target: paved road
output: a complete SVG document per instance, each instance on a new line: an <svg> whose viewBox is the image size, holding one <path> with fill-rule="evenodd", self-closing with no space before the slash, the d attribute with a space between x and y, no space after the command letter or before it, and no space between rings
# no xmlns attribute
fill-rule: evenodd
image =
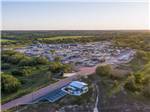
<svg viewBox="0 0 150 112"><path fill-rule="evenodd" d="M54 90L58 88L60 88L71 82L72 80L76 80L78 79L80 75L87 75L91 74L95 72L95 68L97 67L85 67L83 68L82 69L81 67L80 72L75 73L77 74L70 77L63 79L53 84L51 84L48 86L43 88L31 93L21 97L13 100L9 102L2 105L1 107L2 111L9 109L18 105L23 105L31 103L32 101L37 99L45 95Z"/></svg>
<svg viewBox="0 0 150 112"><path fill-rule="evenodd" d="M60 88L71 82L72 80L76 80L78 77L78 75L74 75L74 76L69 77L61 80L53 84L51 84L48 86L43 88L31 93L16 99L9 102L5 104L4 104L1 106L2 110L3 111L9 109L18 105L22 105L31 103L33 100L37 100L36 99L41 97L58 88Z"/></svg>

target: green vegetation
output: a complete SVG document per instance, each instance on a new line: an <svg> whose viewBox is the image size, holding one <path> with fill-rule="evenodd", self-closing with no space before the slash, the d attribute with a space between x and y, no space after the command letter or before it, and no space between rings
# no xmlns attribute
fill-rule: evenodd
<svg viewBox="0 0 150 112"><path fill-rule="evenodd" d="M23 46L30 44L35 44L40 42L43 43L54 43L52 44L59 43L84 43L88 42L107 41L111 41L117 46L125 47L129 47L135 49L137 53L133 60L129 63L124 65L119 65L129 68L124 72L129 73L122 77L125 74L121 71L116 70L107 65L108 66L98 67L96 73L102 78L102 83L108 87L108 90L119 91L119 89L124 87L128 91L134 93L138 93L147 97L150 97L150 75L149 77L150 71L150 37L149 39L150 32L146 31L30 31L2 31L2 48L13 48ZM2 62L2 66L3 76L7 73L6 77L10 77L13 78L13 83L18 82L18 86L17 87L16 92L6 91L2 90L2 102L6 102L22 95L38 89L47 85L54 82L52 78L58 71L62 71L66 72L72 70L72 66L68 65L62 65L60 62L60 58L58 57L54 58L56 62L50 62L43 57L28 57L23 54L8 50L4 52L2 49L2 57L1 55ZM55 51L49 51L53 54L55 54ZM11 85L12 82L8 82L8 85ZM130 74L128 69L131 69Z"/></svg>
<svg viewBox="0 0 150 112"><path fill-rule="evenodd" d="M55 37L51 38L45 38L47 39L44 38L40 39L39 42L44 43L50 44L63 43L85 43L90 42L101 41L110 39L112 38L107 38L107 39L103 37L89 36L72 36L70 37L67 36L63 37L57 37L59 38Z"/></svg>
<svg viewBox="0 0 150 112"><path fill-rule="evenodd" d="M112 71L112 69L110 65L101 65L103 66L98 66L96 69L96 74L102 76L110 76Z"/></svg>
<svg viewBox="0 0 150 112"><path fill-rule="evenodd" d="M0 41L2 44L6 44L15 43L17 41L13 40L5 39L1 39Z"/></svg>
<svg viewBox="0 0 150 112"><path fill-rule="evenodd" d="M16 92L19 88L21 85L20 81L16 78L11 75L4 73L2 73L1 76L1 82L2 88L1 86L2 89L1 90L6 93Z"/></svg>
<svg viewBox="0 0 150 112"><path fill-rule="evenodd" d="M144 32L138 33L139 32L135 33L127 33L123 35L120 35L114 38L113 40L114 42L117 46L128 47L140 50L149 51L150 49L150 39L149 37L150 33L148 32Z"/></svg>
<svg viewBox="0 0 150 112"><path fill-rule="evenodd" d="M129 83L131 80L129 80L131 77L130 75L128 78L128 79L129 81L128 80L126 84L125 87L128 86L132 87L130 88L127 87L127 89L128 89L132 91L137 91L142 93L146 96L150 96L149 88L150 89L149 87L150 83L150 74L149 76L150 70L150 60L149 63L145 65L142 69L132 74L132 83L133 84Z"/></svg>
<svg viewBox="0 0 150 112"><path fill-rule="evenodd" d="M37 40L53 40L66 39L74 39L84 37L82 38L87 37L89 36L54 36L56 37L44 38L40 38Z"/></svg>
<svg viewBox="0 0 150 112"><path fill-rule="evenodd" d="M125 88L131 91L136 92L140 92L140 93L145 95L146 96L150 96L149 92L150 78L150 52L138 50L136 55L134 59L129 63L129 66L133 69L133 73L129 75L125 84Z"/></svg>
<svg viewBox="0 0 150 112"><path fill-rule="evenodd" d="M113 75L116 68L114 68L111 70L107 69L110 68L105 66L101 67L98 67L96 70L96 74L97 74L102 77L105 76L112 76L103 78L103 80L104 84L109 86L113 84L112 89L117 90L118 87L118 93L119 91L119 87L120 89L123 87L127 90L133 93L135 93L139 95L149 97L150 95L150 74L150 51L149 53L150 47L150 39L148 36L149 33L148 32L144 32L140 34L128 33L126 37L123 37L126 35L121 35L117 37L113 38L113 42L114 42L116 46L127 47L128 47L132 48L136 50L136 54L133 60L129 63L122 65L122 66L131 70L126 76L121 79L119 78L112 78ZM110 84L113 80L114 82ZM120 75L122 74L121 72Z"/></svg>
<svg viewBox="0 0 150 112"><path fill-rule="evenodd" d="M56 62L49 62L46 58L42 57L30 57L25 55L21 53L16 52L12 50L4 50L6 51L2 51L2 67L1 67L3 72L2 75L2 103L6 102L10 100L23 95L27 93L31 92L47 85L54 82L53 78L60 70L66 72L71 71L72 67L66 64L61 64L61 62L59 62L59 58L57 57L58 58Z"/></svg>

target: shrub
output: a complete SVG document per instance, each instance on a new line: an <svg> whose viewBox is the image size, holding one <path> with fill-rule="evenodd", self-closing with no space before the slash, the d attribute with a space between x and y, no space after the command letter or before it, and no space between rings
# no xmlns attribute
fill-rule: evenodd
<svg viewBox="0 0 150 112"><path fill-rule="evenodd" d="M17 69L13 69L11 72L12 75L19 76L23 76L23 74L22 70Z"/></svg>
<svg viewBox="0 0 150 112"><path fill-rule="evenodd" d="M51 72L48 71L46 74L48 79L51 80L52 76Z"/></svg>
<svg viewBox="0 0 150 112"><path fill-rule="evenodd" d="M61 63L57 62L52 62L49 66L49 70L54 73L56 73L62 70L63 70L63 65Z"/></svg>
<svg viewBox="0 0 150 112"><path fill-rule="evenodd" d="M4 54L0 56L2 57L1 58L2 62L7 63L8 61L9 56Z"/></svg>
<svg viewBox="0 0 150 112"><path fill-rule="evenodd" d="M3 63L1 67L2 70L6 70L10 68L11 67L10 64L6 63Z"/></svg>
<svg viewBox="0 0 150 112"><path fill-rule="evenodd" d="M2 51L2 56L3 54L11 56L12 55L16 54L16 51L10 50L4 50L6 51Z"/></svg>
<svg viewBox="0 0 150 112"><path fill-rule="evenodd" d="M137 91L141 90L143 88L141 86L143 85L138 85L135 80L136 80L134 75L130 75L132 76L129 76L124 86L125 88L129 90L134 92Z"/></svg>
<svg viewBox="0 0 150 112"><path fill-rule="evenodd" d="M112 71L112 69L110 65L104 65L102 66L98 66L96 69L96 74L102 76L110 76Z"/></svg>
<svg viewBox="0 0 150 112"><path fill-rule="evenodd" d="M33 68L27 67L25 67L22 69L21 70L24 76L29 76L32 72Z"/></svg>
<svg viewBox="0 0 150 112"><path fill-rule="evenodd" d="M145 85L143 92L144 96L149 97L150 99L150 82L146 87Z"/></svg>
<svg viewBox="0 0 150 112"><path fill-rule="evenodd" d="M20 53L16 53L16 54L8 57L7 61L10 63L14 64L18 64L20 61L24 56L24 55Z"/></svg>
<svg viewBox="0 0 150 112"><path fill-rule="evenodd" d="M136 56L139 60L140 59L144 61L148 61L147 54L145 51L139 50L136 52Z"/></svg>
<svg viewBox="0 0 150 112"><path fill-rule="evenodd" d="M63 67L64 72L71 72L73 68L73 65L68 64L64 64Z"/></svg>
<svg viewBox="0 0 150 112"><path fill-rule="evenodd" d="M148 75L146 76L145 77L143 81L143 84L147 85L148 83L149 85L150 80L150 76Z"/></svg>
<svg viewBox="0 0 150 112"><path fill-rule="evenodd" d="M134 74L136 83L138 83L142 84L144 80L144 74L140 73L136 73L138 74Z"/></svg>
<svg viewBox="0 0 150 112"><path fill-rule="evenodd" d="M11 71L12 75L17 76L28 76L32 73L32 69L29 67L22 67L24 68L20 68L14 69Z"/></svg>
<svg viewBox="0 0 150 112"><path fill-rule="evenodd" d="M2 92L9 93L17 91L21 85L21 84L18 79L14 77L11 75L4 73L2 73L1 76L1 83L2 87L1 85L2 89Z"/></svg>
<svg viewBox="0 0 150 112"><path fill-rule="evenodd" d="M47 64L49 63L47 62L49 62L47 58L43 57L36 57L33 59L33 63L36 64L44 64L42 65Z"/></svg>
<svg viewBox="0 0 150 112"><path fill-rule="evenodd" d="M30 57L24 57L19 63L20 66L32 66L33 65L32 60L32 58Z"/></svg>
<svg viewBox="0 0 150 112"><path fill-rule="evenodd" d="M54 58L54 61L59 62L61 61L61 57L57 56Z"/></svg>

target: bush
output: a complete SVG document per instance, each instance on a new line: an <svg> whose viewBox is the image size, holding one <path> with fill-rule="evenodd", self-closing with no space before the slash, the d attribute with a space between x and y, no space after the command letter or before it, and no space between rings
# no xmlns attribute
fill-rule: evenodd
<svg viewBox="0 0 150 112"><path fill-rule="evenodd" d="M143 85L144 83L146 85L150 83L150 78L149 73L147 77L146 75L143 81Z"/></svg>
<svg viewBox="0 0 150 112"><path fill-rule="evenodd" d="M21 85L21 84L18 79L14 77L11 75L4 73L2 73L1 76L1 83L2 87L1 85L2 89L2 92L9 93L17 91Z"/></svg>
<svg viewBox="0 0 150 112"><path fill-rule="evenodd" d="M32 72L33 68L27 67L23 67L25 68L21 69L23 75L25 76L29 76Z"/></svg>
<svg viewBox="0 0 150 112"><path fill-rule="evenodd" d="M1 58L2 62L7 63L9 58L9 56L4 54L0 56L2 57Z"/></svg>
<svg viewBox="0 0 150 112"><path fill-rule="evenodd" d="M48 71L46 74L47 75L47 79L51 80L52 79L52 75L51 72Z"/></svg>
<svg viewBox="0 0 150 112"><path fill-rule="evenodd" d="M33 61L31 57L24 57L19 63L20 66L32 66L33 65L32 61Z"/></svg>
<svg viewBox="0 0 150 112"><path fill-rule="evenodd" d="M73 67L73 65L68 64L64 64L63 66L63 70L65 73L70 72L72 71Z"/></svg>
<svg viewBox="0 0 150 112"><path fill-rule="evenodd" d="M150 99L150 82L146 87L145 85L143 92L144 96L149 97Z"/></svg>
<svg viewBox="0 0 150 112"><path fill-rule="evenodd" d="M20 68L14 69L11 71L12 75L17 76L28 76L32 73L32 69L29 67L22 67L24 68Z"/></svg>
<svg viewBox="0 0 150 112"><path fill-rule="evenodd" d="M57 73L63 70L63 65L61 63L57 62L52 62L49 66L49 70L54 73Z"/></svg>
<svg viewBox="0 0 150 112"><path fill-rule="evenodd" d="M128 79L125 84L124 87L129 90L134 92L137 91L141 90L141 85L138 85L135 80L136 80L134 75L132 75L128 77Z"/></svg>
<svg viewBox="0 0 150 112"><path fill-rule="evenodd" d="M3 54L11 56L12 55L16 54L16 51L10 50L6 50L2 51L2 56Z"/></svg>
<svg viewBox="0 0 150 112"><path fill-rule="evenodd" d="M144 74L140 73L136 73L138 74L134 74L136 83L138 83L142 84L144 81Z"/></svg>
<svg viewBox="0 0 150 112"><path fill-rule="evenodd" d="M141 50L138 50L136 53L137 60L138 59L140 59L144 61L148 61L148 58L146 57L148 57L146 52Z"/></svg>
<svg viewBox="0 0 150 112"><path fill-rule="evenodd" d="M22 70L17 69L13 69L11 72L12 75L17 76L23 76L23 74Z"/></svg>
<svg viewBox="0 0 150 112"><path fill-rule="evenodd" d="M12 67L11 66L11 65L7 63L3 63L1 67L2 70L6 70Z"/></svg>
<svg viewBox="0 0 150 112"><path fill-rule="evenodd" d="M61 57L57 56L54 58L54 61L59 62L61 61Z"/></svg>
<svg viewBox="0 0 150 112"><path fill-rule="evenodd" d="M48 64L48 62L49 62L47 58L43 57L36 57L33 59L33 63L36 64L40 64L45 65L43 64Z"/></svg>
<svg viewBox="0 0 150 112"><path fill-rule="evenodd" d="M15 55L9 56L7 61L12 64L18 64L24 56L23 54L17 53Z"/></svg>
<svg viewBox="0 0 150 112"><path fill-rule="evenodd" d="M96 74L102 76L110 76L112 71L112 69L110 65L104 65L102 66L98 66L96 69Z"/></svg>

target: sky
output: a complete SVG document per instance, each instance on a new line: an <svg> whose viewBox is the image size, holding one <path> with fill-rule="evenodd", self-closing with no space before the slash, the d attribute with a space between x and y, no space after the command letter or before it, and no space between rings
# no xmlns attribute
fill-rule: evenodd
<svg viewBox="0 0 150 112"><path fill-rule="evenodd" d="M149 8L149 4L147 0L132 0L128 1L128 0L123 1L119 0L95 0L91 1L87 0L69 0L33 0L3 0L2 3L2 15L1 19L2 25L2 30L132 30L149 29L150 21Z"/></svg>

